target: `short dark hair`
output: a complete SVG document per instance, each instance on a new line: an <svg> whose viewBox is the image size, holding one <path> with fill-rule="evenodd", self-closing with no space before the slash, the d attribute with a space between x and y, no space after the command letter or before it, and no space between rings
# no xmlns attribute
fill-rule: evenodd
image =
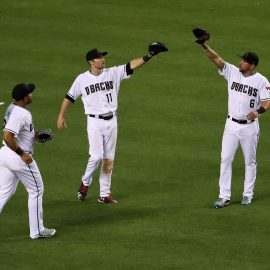
<svg viewBox="0 0 270 270"><path fill-rule="evenodd" d="M93 49L87 52L86 56L86 60L87 62L94 59L101 57L99 56L104 56L108 54L108 52L102 52L100 51L96 48Z"/></svg>
<svg viewBox="0 0 270 270"><path fill-rule="evenodd" d="M17 101L21 100L29 94L33 92L35 88L35 85L32 83L27 84L23 83L21 83L14 86L12 93L13 100L14 99Z"/></svg>
<svg viewBox="0 0 270 270"><path fill-rule="evenodd" d="M253 65L257 66L259 62L259 58L257 54L254 52L247 52L241 56L239 55L241 59L242 59L250 64L255 64Z"/></svg>

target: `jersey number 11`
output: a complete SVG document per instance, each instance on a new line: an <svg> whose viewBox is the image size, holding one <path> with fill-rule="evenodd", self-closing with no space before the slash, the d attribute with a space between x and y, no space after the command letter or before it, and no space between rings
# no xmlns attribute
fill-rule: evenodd
<svg viewBox="0 0 270 270"><path fill-rule="evenodd" d="M108 103L112 102L112 97L111 93L107 94L106 95Z"/></svg>

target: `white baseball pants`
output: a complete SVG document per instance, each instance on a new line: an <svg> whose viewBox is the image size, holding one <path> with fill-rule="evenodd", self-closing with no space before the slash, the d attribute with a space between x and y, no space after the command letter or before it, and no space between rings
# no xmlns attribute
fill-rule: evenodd
<svg viewBox="0 0 270 270"><path fill-rule="evenodd" d="M231 196L232 165L236 151L240 145L241 146L245 162L245 171L244 190L242 195L253 198L255 182L256 180L256 171L257 167L256 160L256 154L257 146L259 139L259 124L257 120L253 122L245 124L239 124L229 119L227 119L224 131L222 143L221 161L220 172L219 184L220 190L219 198L223 198L229 200Z"/></svg>
<svg viewBox="0 0 270 270"><path fill-rule="evenodd" d="M106 120L95 118L87 116L87 127L89 146L89 155L90 155L86 169L84 174L82 180L85 186L90 186L93 179L93 175L99 164L101 160L106 159L114 161L117 139L117 118L115 115L111 120ZM104 197L108 196L111 192L110 190L111 186L111 180L112 170L109 174L105 174L101 168L99 180L100 186L100 196Z"/></svg>
<svg viewBox="0 0 270 270"><path fill-rule="evenodd" d="M0 214L5 205L13 195L15 193L19 180L24 185L28 193L28 211L29 215L30 237L40 233L40 231L44 230L43 221L43 215L42 200L44 189L42 178L38 167L35 161L28 165L24 162L22 160L16 153L6 146L3 146L0 150Z"/></svg>

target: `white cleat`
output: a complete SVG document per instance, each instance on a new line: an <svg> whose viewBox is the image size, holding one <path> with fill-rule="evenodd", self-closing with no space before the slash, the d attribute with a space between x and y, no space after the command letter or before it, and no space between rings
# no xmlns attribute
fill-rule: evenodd
<svg viewBox="0 0 270 270"><path fill-rule="evenodd" d="M219 198L214 204L215 208L222 208L226 206L229 206L230 204L230 200L225 199L223 198Z"/></svg>
<svg viewBox="0 0 270 270"><path fill-rule="evenodd" d="M57 230L53 229L44 228L44 230L40 232L40 233L33 236L30 236L31 239L45 238L49 238L54 236L56 232L56 231Z"/></svg>
<svg viewBox="0 0 270 270"><path fill-rule="evenodd" d="M244 196L241 202L241 205L250 205L252 202L252 198L250 197Z"/></svg>

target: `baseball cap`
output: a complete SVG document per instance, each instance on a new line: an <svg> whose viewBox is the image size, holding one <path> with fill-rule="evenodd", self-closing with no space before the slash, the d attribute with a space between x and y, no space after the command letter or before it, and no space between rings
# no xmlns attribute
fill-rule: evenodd
<svg viewBox="0 0 270 270"><path fill-rule="evenodd" d="M12 94L13 99L15 99L17 101L21 100L29 94L33 92L35 88L35 85L32 83L27 84L23 83L19 83L21 84L17 84L13 89Z"/></svg>
<svg viewBox="0 0 270 270"><path fill-rule="evenodd" d="M86 56L86 60L87 62L94 59L101 57L99 56L104 56L108 54L108 52L102 52L100 51L96 48L93 49L87 52Z"/></svg>
<svg viewBox="0 0 270 270"><path fill-rule="evenodd" d="M242 55L238 55L239 57L250 64L255 64L253 65L257 66L259 62L259 58L257 54L254 52L246 52L246 53L241 56Z"/></svg>

